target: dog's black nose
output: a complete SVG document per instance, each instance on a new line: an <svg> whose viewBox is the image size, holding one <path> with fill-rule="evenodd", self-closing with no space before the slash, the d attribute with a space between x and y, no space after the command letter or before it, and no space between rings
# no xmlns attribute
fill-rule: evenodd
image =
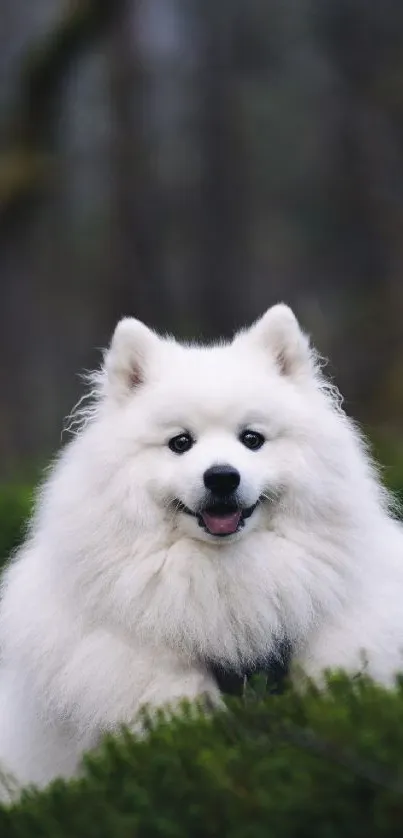
<svg viewBox="0 0 403 838"><path fill-rule="evenodd" d="M204 474L204 483L207 489L209 489L214 494L222 497L230 494L236 490L240 483L240 475L238 471L230 465L225 464L213 466L206 470Z"/></svg>

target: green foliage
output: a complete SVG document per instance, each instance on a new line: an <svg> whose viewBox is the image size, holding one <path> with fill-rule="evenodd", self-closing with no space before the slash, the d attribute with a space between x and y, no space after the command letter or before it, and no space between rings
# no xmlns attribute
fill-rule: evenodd
<svg viewBox="0 0 403 838"><path fill-rule="evenodd" d="M32 490L23 486L6 486L0 488L0 568L12 552L20 543L24 535L27 521L30 514L32 503Z"/></svg>
<svg viewBox="0 0 403 838"><path fill-rule="evenodd" d="M401 836L403 825L403 683L388 693L365 678L351 681L342 675L330 677L328 688L322 695L312 686L304 697L289 689L284 696L258 697L254 694L229 702L229 713L217 712L209 718L189 706L168 722L161 716L155 724L148 723L148 735L141 741L126 733L106 740L97 754L87 757L83 777L69 783L58 781L42 793L30 791L12 809L0 809L0 833L3 838L48 838L152 838L265 838L269 836L304 838L364 838Z"/></svg>

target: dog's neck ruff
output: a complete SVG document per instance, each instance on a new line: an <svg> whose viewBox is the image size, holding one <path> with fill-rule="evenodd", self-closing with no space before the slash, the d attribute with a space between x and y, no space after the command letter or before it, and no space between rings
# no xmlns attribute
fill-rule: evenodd
<svg viewBox="0 0 403 838"><path fill-rule="evenodd" d="M222 694L230 696L241 696L250 680L257 676L264 676L266 680L266 686L265 691L270 694L277 694L282 692L289 672L292 654L292 646L288 640L284 640L269 653L245 667L234 667L208 658L204 662L208 672L213 676Z"/></svg>

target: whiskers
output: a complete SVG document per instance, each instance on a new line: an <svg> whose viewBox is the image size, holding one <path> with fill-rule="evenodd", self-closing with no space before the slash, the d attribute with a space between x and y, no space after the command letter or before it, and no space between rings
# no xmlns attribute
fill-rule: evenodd
<svg viewBox="0 0 403 838"><path fill-rule="evenodd" d="M165 505L166 510L167 508L168 516L168 524L172 526L175 522L177 516L180 511L182 511L183 506L181 502L176 498L171 499L167 499Z"/></svg>
<svg viewBox="0 0 403 838"><path fill-rule="evenodd" d="M270 503L273 503L281 499L281 490L272 488L274 489L267 489L261 493L259 501L266 501Z"/></svg>

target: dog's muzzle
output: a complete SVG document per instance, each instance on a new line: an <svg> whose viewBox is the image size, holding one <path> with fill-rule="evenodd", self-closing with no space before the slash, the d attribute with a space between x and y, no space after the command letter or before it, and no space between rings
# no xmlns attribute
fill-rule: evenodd
<svg viewBox="0 0 403 838"><path fill-rule="evenodd" d="M260 501L260 499L250 507L244 508L241 507L231 499L226 500L220 499L212 499L207 505L198 511L193 511L180 501L175 501L175 506L178 511L196 518L200 527L211 535L218 537L224 537L235 534L243 528L246 520L252 516Z"/></svg>

